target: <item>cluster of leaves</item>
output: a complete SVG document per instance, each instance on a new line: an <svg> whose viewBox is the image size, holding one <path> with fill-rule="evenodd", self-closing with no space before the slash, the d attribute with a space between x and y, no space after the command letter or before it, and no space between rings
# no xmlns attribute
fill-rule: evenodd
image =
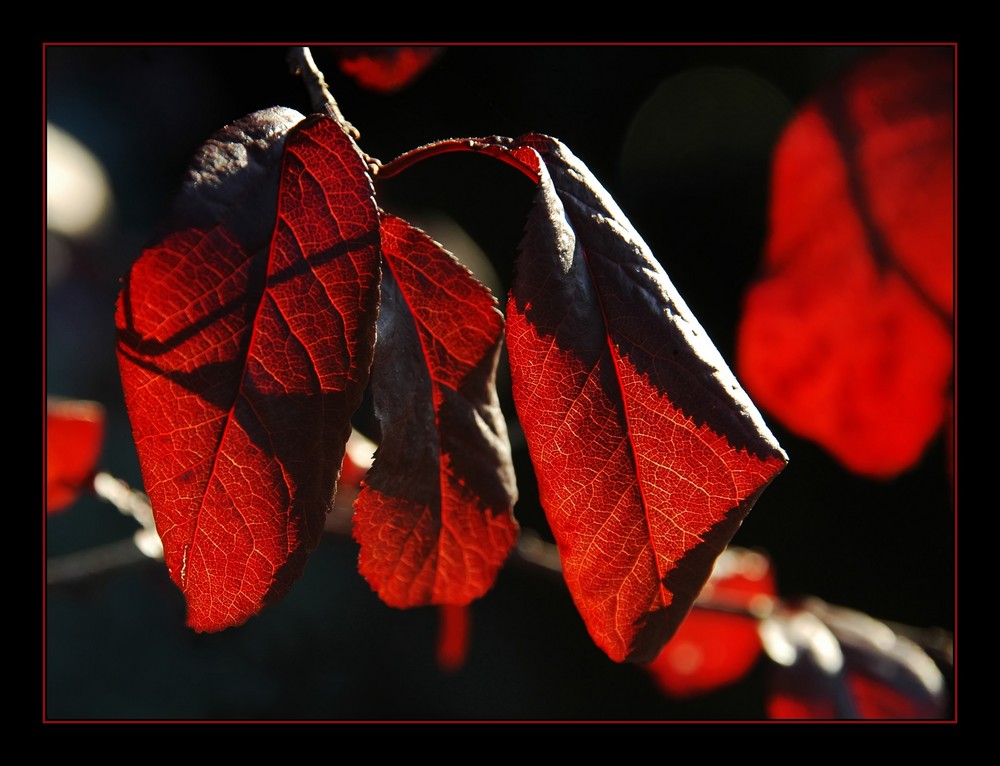
<svg viewBox="0 0 1000 766"><path fill-rule="evenodd" d="M687 617L647 670L665 695L686 700L739 681L764 659L768 671L767 712L771 719L927 719L944 717L950 707L950 688L945 674L952 667L950 639L947 634L894 627L851 609L829 605L818 598L786 599L779 596L773 564L763 553L731 546L722 553ZM104 425L102 406L92 402L51 400L48 409L50 514L60 511L93 483ZM439 606L440 626L436 661L443 671L454 672L464 665L473 630L468 606ZM337 495L338 505L352 501L371 464L371 443L355 431L349 440Z"/></svg>
<svg viewBox="0 0 1000 766"><path fill-rule="evenodd" d="M367 468L343 460L351 416L368 388L381 426L380 448L354 505L354 534L361 546L360 571L392 606L442 605L441 665L460 665L468 623L464 606L488 590L517 538L516 484L493 378L505 335L517 406L567 583L594 641L615 660L644 660L666 693L686 697L738 679L765 653L772 667L771 717L940 717L946 708L942 678L922 648L881 622L816 600L782 601L761 555L728 551L712 566L762 489L784 465L783 453L642 240L584 164L556 139L544 136L436 141L379 168L358 148L355 133L329 101L311 118L282 107L255 113L223 129L201 149L171 218L126 279L118 305L119 359L136 442L171 575L188 599L190 625L204 631L237 625L289 590L318 539L338 485L359 483ZM771 230L762 280L749 292L738 345L738 371L755 398L793 431L817 440L857 473L887 478L913 465L952 412L953 64L940 50L900 49L865 62L809 102L789 126L775 156ZM512 165L538 187L504 314L487 289L423 232L379 208L375 183L439 153L474 151ZM342 54L343 71L397 86L424 64L351 50ZM80 450L71 466L49 468L50 511L86 484L94 463Z"/></svg>
<svg viewBox="0 0 1000 766"><path fill-rule="evenodd" d="M779 597L772 563L761 553L730 546L719 559L697 603L672 639L648 669L662 690L674 698L688 698L704 694L741 679L765 656L768 682L767 711L771 719L930 719L946 717L950 703L950 691L946 675L952 668L950 640L931 631L907 631L848 608L831 605L815 597L788 599Z"/></svg>
<svg viewBox="0 0 1000 766"><path fill-rule="evenodd" d="M425 233L379 208L368 161L330 100L323 113L307 117L284 107L258 112L227 126L200 149L165 231L134 265L122 287L116 316L119 361L128 409L169 572L188 600L190 626L203 631L236 626L285 593L302 572L331 506L353 415L369 385L381 432L376 460L355 503L354 534L361 546L359 569L385 602L394 606L465 605L489 589L516 540L516 486L505 425L495 391L495 373L505 327L495 297ZM444 141L408 153L379 172L384 178L443 151L475 151L511 164L538 186L506 309L506 337L515 402L539 482L542 505L555 535L567 584L595 642L615 660L650 661L689 611L720 553L761 491L785 464L784 454L652 254L601 185L563 144L545 135Z"/></svg>

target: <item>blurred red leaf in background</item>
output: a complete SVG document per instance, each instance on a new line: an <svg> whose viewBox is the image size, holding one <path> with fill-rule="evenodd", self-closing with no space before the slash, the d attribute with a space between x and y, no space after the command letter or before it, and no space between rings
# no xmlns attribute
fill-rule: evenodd
<svg viewBox="0 0 1000 766"><path fill-rule="evenodd" d="M760 624L760 633L765 650L772 661L770 687L767 704L769 718L777 719L926 719L943 718L948 714L949 694L943 671L922 646L885 623L854 610L831 605L813 597L777 610Z"/></svg>
<svg viewBox="0 0 1000 766"><path fill-rule="evenodd" d="M89 487L96 471L103 443L105 428L105 408L97 402L49 397L47 401L46 450L47 461L46 494L46 507L49 514L64 510L84 491Z"/></svg>
<svg viewBox="0 0 1000 766"><path fill-rule="evenodd" d="M438 607L439 623L439 631L436 649L436 659L439 667L446 672L452 672L461 668L465 662L469 645L471 626L471 614L470 607L466 606L443 605Z"/></svg>
<svg viewBox="0 0 1000 766"><path fill-rule="evenodd" d="M952 393L954 230L954 51L944 47L900 47L865 59L802 107L784 133L774 156L769 240L766 247L762 279L748 292L738 336L737 371L756 402L796 433L820 443L850 469L864 475L888 478L914 465L944 422Z"/></svg>
<svg viewBox="0 0 1000 766"><path fill-rule="evenodd" d="M345 451L332 510L327 514L324 525L324 532L338 534L350 534L355 501L360 491L362 482L370 469L378 445L359 431L353 428L345 447Z"/></svg>
<svg viewBox="0 0 1000 766"><path fill-rule="evenodd" d="M656 659L646 667L663 691L673 698L684 698L706 693L741 679L756 664L762 650L758 629L760 615L773 604L776 593L775 576L769 560L763 554L731 546L720 556L708 581L690 613Z"/></svg>
<svg viewBox="0 0 1000 766"><path fill-rule="evenodd" d="M346 46L335 49L339 67L343 73L355 79L359 85L374 91L388 93L398 90L409 84L428 68L444 51L443 47L425 46Z"/></svg>

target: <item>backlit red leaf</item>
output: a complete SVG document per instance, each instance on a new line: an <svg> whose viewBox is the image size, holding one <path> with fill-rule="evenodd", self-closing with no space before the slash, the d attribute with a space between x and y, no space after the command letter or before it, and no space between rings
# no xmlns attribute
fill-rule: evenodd
<svg viewBox="0 0 1000 766"><path fill-rule="evenodd" d="M942 424L952 392L954 231L953 166L954 67L952 51L939 48L898 48L864 62L802 108L781 139L773 163L770 235L766 248L763 279L748 293L740 329L737 362L741 378L758 403L792 430L823 445L850 469L868 475L888 478L913 465Z"/></svg>
<svg viewBox="0 0 1000 766"><path fill-rule="evenodd" d="M491 293L449 254L422 232L392 215L382 216L383 282L372 381L373 402L382 432L376 458L356 503L354 534L361 546L359 569L386 604L399 607L439 604L464 605L487 592L514 544L518 528L512 513L517 491L505 423L496 395L495 376L503 330L503 318Z"/></svg>
<svg viewBox="0 0 1000 766"><path fill-rule="evenodd" d="M378 291L378 213L366 164L353 142L334 120L278 108L255 113L223 129L199 151L164 235L139 258L124 281L117 307L118 357L129 416L170 575L187 597L189 625L199 630L216 630L241 623L288 590L319 540L351 430L350 417L360 402L371 364Z"/></svg>
<svg viewBox="0 0 1000 766"><path fill-rule="evenodd" d="M362 86L371 90L388 93L395 91L409 84L428 68L443 52L445 48L430 46L344 46L336 50L339 66L342 72L352 77Z"/></svg>
<svg viewBox="0 0 1000 766"><path fill-rule="evenodd" d="M565 580L595 642L614 660L652 661L683 620L710 573L712 566L765 486L785 465L786 457L656 259L610 196L582 163L555 139L532 134L514 143L519 165L531 168L523 153L534 149L541 158L537 199L529 220L508 305L508 341L514 397L538 478L541 501L558 544Z"/></svg>
<svg viewBox="0 0 1000 766"><path fill-rule="evenodd" d="M51 398L47 402L46 450L47 460L47 480L46 503L47 513L54 513L65 509L84 491L91 485L102 449L105 426L105 409L97 402Z"/></svg>
<svg viewBox="0 0 1000 766"><path fill-rule="evenodd" d="M762 651L758 628L760 614L770 607L776 594L774 575L767 559L759 553L731 547L722 554L693 608L657 658L647 668L663 691L672 697L681 698L702 694L739 680L755 665Z"/></svg>

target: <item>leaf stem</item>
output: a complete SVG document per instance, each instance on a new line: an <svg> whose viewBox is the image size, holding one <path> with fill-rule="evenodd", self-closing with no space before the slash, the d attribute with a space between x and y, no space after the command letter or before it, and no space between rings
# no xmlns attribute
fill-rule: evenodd
<svg viewBox="0 0 1000 766"><path fill-rule="evenodd" d="M295 46L290 49L288 56L289 65L293 74L301 76L309 92L311 101L314 109L325 114L335 120L355 140L360 139L360 132L349 122L344 117L335 99L330 92L322 72L316 65L308 46Z"/></svg>
<svg viewBox="0 0 1000 766"><path fill-rule="evenodd" d="M155 560L141 549L134 538L126 538L102 545L65 555L48 559L46 563L46 583L51 586L64 585L81 582L93 577L108 574L135 564Z"/></svg>
<svg viewBox="0 0 1000 766"><path fill-rule="evenodd" d="M123 481L105 472L100 472L94 477L93 486L95 494L102 499L109 502L125 515L134 517L144 528L155 529L151 506L148 497L143 493L130 487Z"/></svg>
<svg viewBox="0 0 1000 766"><path fill-rule="evenodd" d="M112 504L124 515L132 517L141 525L131 539L125 539L48 560L46 564L46 580L48 585L55 585L76 582L145 560L163 560L162 543L157 532L150 502L144 493L132 488L126 483L105 472L98 472L93 479L93 492L100 498Z"/></svg>
<svg viewBox="0 0 1000 766"><path fill-rule="evenodd" d="M112 504L124 515L133 517L142 526L134 535L132 541L137 549L148 558L162 560L164 556L162 543L156 529L154 517L149 499L144 493L129 487L127 483L104 472L99 472L94 479L93 486L96 495Z"/></svg>
<svg viewBox="0 0 1000 766"><path fill-rule="evenodd" d="M382 165L379 172L379 179L391 178L417 163L439 155L455 152L485 153L504 162L520 171L535 183L539 182L538 169L526 163L509 148L514 144L512 139L499 136L492 136L483 138L449 139L435 142L411 150Z"/></svg>

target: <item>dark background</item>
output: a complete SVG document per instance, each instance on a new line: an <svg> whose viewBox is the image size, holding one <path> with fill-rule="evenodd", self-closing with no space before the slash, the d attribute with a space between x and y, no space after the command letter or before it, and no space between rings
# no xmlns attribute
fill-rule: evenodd
<svg viewBox="0 0 1000 766"><path fill-rule="evenodd" d="M50 587L45 598L44 714L48 719L601 720L759 719L765 716L766 668L761 664L740 683L699 699L675 701L663 695L642 667L615 664L593 645L562 583L514 565L505 566L494 588L472 607L472 639L467 663L460 671L445 674L434 663L437 614L432 608L401 611L384 606L356 571L357 547L348 537L327 536L288 597L241 627L206 636L184 627L184 602L160 563L139 564L68 587ZM542 132L558 137L591 168L629 216L730 364L743 292L753 277L766 239L769 153L795 108L823 82L872 48L838 46L518 46L451 46L419 80L392 95L369 92L339 72L328 49L312 50L347 118L361 131L360 147L382 161L439 138ZM113 314L119 281L170 204L194 150L218 128L253 111L278 104L311 112L306 89L287 69L284 46L47 46L44 51L45 117L83 143L103 163L114 195L114 213L99 232L77 240L49 234L45 332L47 393L103 402L110 418L101 468L139 488L141 478L116 373ZM763 412L791 461L745 520L732 543L764 550L774 563L782 596L811 595L885 619L920 627L955 628L954 517L944 438L934 441L917 467L888 483L860 478L844 470L819 447L794 436ZM471 155L450 155L426 162L378 187L382 206L421 221L447 246L452 233L429 224L446 214L482 248L504 290L533 193L531 184L506 165ZM45 523L47 556L64 555L129 537L136 525L103 502L87 497ZM521 499L514 511L522 525L547 533L526 455L513 426Z"/></svg>

